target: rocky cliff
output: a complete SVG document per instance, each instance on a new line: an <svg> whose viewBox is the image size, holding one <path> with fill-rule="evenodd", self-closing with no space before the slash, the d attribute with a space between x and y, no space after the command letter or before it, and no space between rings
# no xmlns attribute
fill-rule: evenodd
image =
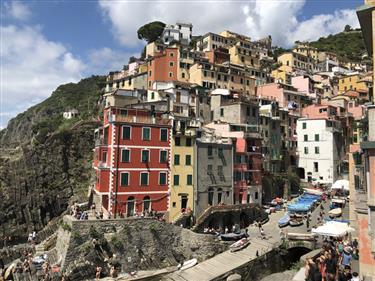
<svg viewBox="0 0 375 281"><path fill-rule="evenodd" d="M15 243L26 238L27 233L33 229L40 230L53 218L60 215L66 208L69 202L73 197L84 198L90 183L91 171L92 150L94 146L93 131L97 128L98 100L100 99L103 77L93 77L83 80L76 84L71 83L66 85L59 86L50 98L24 112L9 122L8 127L0 132L0 143L1 147L0 166L0 237L4 235L12 236ZM78 109L80 115L72 120L64 120L61 115L65 110L72 108Z"/></svg>

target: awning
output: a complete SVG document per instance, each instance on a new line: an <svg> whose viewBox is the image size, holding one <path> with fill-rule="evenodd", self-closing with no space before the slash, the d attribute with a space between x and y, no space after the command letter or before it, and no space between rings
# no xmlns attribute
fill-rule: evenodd
<svg viewBox="0 0 375 281"><path fill-rule="evenodd" d="M317 227L312 229L312 233L313 233L324 236L341 237L346 235L347 234L355 231L355 229L351 227L346 223L339 222L335 221L328 221L322 226Z"/></svg>
<svg viewBox="0 0 375 281"><path fill-rule="evenodd" d="M236 142L236 153L245 153L246 151L246 140L241 138L238 138Z"/></svg>
<svg viewBox="0 0 375 281"><path fill-rule="evenodd" d="M334 190L342 190L349 191L349 181L347 180L338 180L332 185L331 189Z"/></svg>

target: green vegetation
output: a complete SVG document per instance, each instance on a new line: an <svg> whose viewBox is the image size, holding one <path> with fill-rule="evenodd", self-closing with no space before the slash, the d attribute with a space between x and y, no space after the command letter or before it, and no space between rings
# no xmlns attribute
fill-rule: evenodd
<svg viewBox="0 0 375 281"><path fill-rule="evenodd" d="M320 37L317 41L309 43L314 47L315 47L320 51L327 51L336 53L340 59L344 60L361 61L364 54L367 54L364 44L362 34L360 30L352 30L350 26L346 26L345 31L334 35L330 35L327 37Z"/></svg>
<svg viewBox="0 0 375 281"><path fill-rule="evenodd" d="M146 40L148 44L149 43L153 42L158 39L161 35L164 29L165 25L165 23L159 21L155 21L144 25L140 27L137 31L138 39L142 40Z"/></svg>
<svg viewBox="0 0 375 281"><path fill-rule="evenodd" d="M120 240L117 236L113 236L111 239L111 243L115 249L120 250L118 251L122 251L124 249L124 245L121 239Z"/></svg>
<svg viewBox="0 0 375 281"><path fill-rule="evenodd" d="M99 240L100 239L104 238L104 235L97 230L94 226L91 226L89 232L89 234L91 238Z"/></svg>
<svg viewBox="0 0 375 281"><path fill-rule="evenodd" d="M77 122L83 120L88 120L98 115L98 101L100 98L102 89L105 85L105 76L91 76L91 77L83 79L77 83L70 83L61 85L53 92L49 98L25 111L10 121L7 130L0 131L0 139L6 143L20 142L23 143L31 140L35 143L43 143L46 139L51 134L68 130ZM69 120L63 119L63 112L72 109L78 109L78 117ZM21 126L24 132L21 136L17 132ZM16 140L12 134L17 134L18 138Z"/></svg>
<svg viewBox="0 0 375 281"><path fill-rule="evenodd" d="M71 226L63 221L60 221L60 225L63 230L71 232L69 231L72 231Z"/></svg>

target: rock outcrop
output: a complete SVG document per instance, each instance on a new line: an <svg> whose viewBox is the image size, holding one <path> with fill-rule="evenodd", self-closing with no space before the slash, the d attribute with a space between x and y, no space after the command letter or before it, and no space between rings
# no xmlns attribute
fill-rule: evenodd
<svg viewBox="0 0 375 281"><path fill-rule="evenodd" d="M9 122L8 126L0 132L0 144L1 148L0 161L0 236L11 236L14 244L25 240L29 232L33 230L39 231L52 219L57 217L65 211L70 201L81 198L87 200L86 196L92 174L91 166L94 143L93 137L94 129L98 127L99 104L104 78L99 76L94 76L77 82L59 86L48 99L20 114ZM79 117L69 120L63 119L63 111L74 108L79 112Z"/></svg>

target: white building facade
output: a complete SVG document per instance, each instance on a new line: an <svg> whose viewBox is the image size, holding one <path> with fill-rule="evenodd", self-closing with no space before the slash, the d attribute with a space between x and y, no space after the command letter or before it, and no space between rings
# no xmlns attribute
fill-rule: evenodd
<svg viewBox="0 0 375 281"><path fill-rule="evenodd" d="M164 44L169 44L174 41L178 41L182 44L187 45L189 44L192 38L192 24L188 23L176 23L176 25L167 25L164 29L160 39L162 39Z"/></svg>
<svg viewBox="0 0 375 281"><path fill-rule="evenodd" d="M341 162L341 157L340 157L343 146L341 143L342 139L342 129L339 121L326 119L310 119L302 118L297 121L297 130L298 152L299 159L298 164L299 169L304 172L304 181L310 181L315 179L321 182L333 183L339 178Z"/></svg>

